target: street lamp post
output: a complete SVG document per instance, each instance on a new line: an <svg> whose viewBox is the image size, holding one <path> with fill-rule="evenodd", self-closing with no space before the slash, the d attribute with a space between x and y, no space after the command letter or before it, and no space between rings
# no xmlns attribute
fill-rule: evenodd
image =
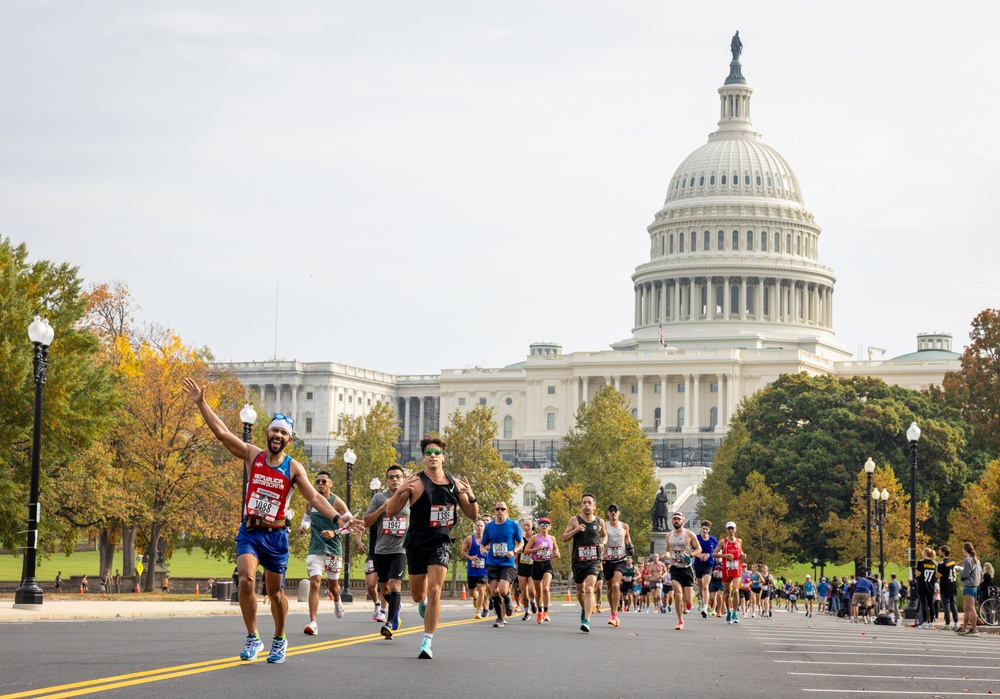
<svg viewBox="0 0 1000 699"><path fill-rule="evenodd" d="M907 430L906 435L910 445L910 532L909 549L910 585L908 605L904 611L904 618L916 620L918 607L916 585L916 480L917 458L917 443L922 433L915 420Z"/></svg>
<svg viewBox="0 0 1000 699"><path fill-rule="evenodd" d="M351 495L353 475L353 468L357 458L356 454L349 446L344 453L343 458L346 464L346 497L345 499L348 511L351 512ZM348 603L353 602L353 596L350 590L350 535L347 536L345 544L345 583L341 595L342 601Z"/></svg>
<svg viewBox="0 0 1000 699"><path fill-rule="evenodd" d="M29 338L34 346L33 363L35 386L34 417L31 456L31 468L28 516L27 541L23 563L22 581L15 594L14 608L37 608L42 606L44 597L42 589L37 583L35 578L38 535L38 523L40 518L39 497L40 455L42 405L42 390L46 381L47 363L47 351L54 337L54 331L46 319L42 320L37 314L28 329Z"/></svg>
<svg viewBox="0 0 1000 699"><path fill-rule="evenodd" d="M867 477L866 495L867 505L866 536L866 553L864 569L864 575L870 574L871 568L871 551L872 543L871 539L872 519L872 500L871 496L872 484L872 475L875 469L875 462L869 457L863 467Z"/></svg>
<svg viewBox="0 0 1000 699"><path fill-rule="evenodd" d="M884 581L885 577L884 572L884 525L886 512L887 502L890 496L889 491L884 488L880 491L876 488L871 491L871 497L875 500L874 521L879 533L879 578Z"/></svg>
<svg viewBox="0 0 1000 699"><path fill-rule="evenodd" d="M239 414L243 427L242 439L245 444L251 442L253 427L257 419L257 414L250 402L246 402L244 407ZM243 484L241 500L242 504L240 514L241 520L245 512L246 495L248 480L249 463L246 460L243 465ZM239 584L237 580L234 591L230 595L231 603L235 604L239 604Z"/></svg>
<svg viewBox="0 0 1000 699"><path fill-rule="evenodd" d="M381 489L382 483L377 476L370 480L369 487L373 498Z"/></svg>

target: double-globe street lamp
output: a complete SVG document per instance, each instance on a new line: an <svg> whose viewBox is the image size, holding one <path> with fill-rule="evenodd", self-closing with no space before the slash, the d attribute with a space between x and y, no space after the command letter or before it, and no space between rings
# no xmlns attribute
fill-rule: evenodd
<svg viewBox="0 0 1000 699"><path fill-rule="evenodd" d="M863 469L867 477L866 497L867 503L866 536L866 554L863 574L866 575L870 574L871 568L871 549L872 543L871 539L872 517L872 500L870 494L872 487L872 475L875 469L875 462L869 457L865 463Z"/></svg>
<svg viewBox="0 0 1000 699"><path fill-rule="evenodd" d="M23 566L22 581L15 594L14 608L37 608L43 604L43 591L36 581L36 556L38 540L38 523L40 518L39 495L42 390L46 381L47 363L47 351L54 337L54 330L49 324L47 318L43 320L37 314L28 329L29 340L34 344L33 370L35 385L34 417L31 456L31 466L27 537Z"/></svg>
<svg viewBox="0 0 1000 699"><path fill-rule="evenodd" d="M909 559L910 574L909 587L909 601L904 613L904 618L916 620L918 607L916 585L916 473L917 465L917 443L922 432L914 420L907 430L906 435L910 445L910 526Z"/></svg>
<svg viewBox="0 0 1000 699"><path fill-rule="evenodd" d="M884 488L880 491L876 488L871 491L871 498L875 500L874 513L874 522L879 534L879 579L884 581L885 577L884 568L884 525L886 512L887 502L890 496L889 491Z"/></svg>
<svg viewBox="0 0 1000 699"><path fill-rule="evenodd" d="M351 512L351 495L353 476L353 468L357 458L356 453L348 446L343 456L346 466L346 496L345 500L348 511ZM345 582L341 594L341 598L343 602L348 603L353 602L353 596L350 590L350 536L347 535L344 548L345 554Z"/></svg>

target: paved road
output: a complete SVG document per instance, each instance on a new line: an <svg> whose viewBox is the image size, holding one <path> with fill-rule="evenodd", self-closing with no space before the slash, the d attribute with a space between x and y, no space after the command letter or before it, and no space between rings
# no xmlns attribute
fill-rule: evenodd
<svg viewBox="0 0 1000 699"><path fill-rule="evenodd" d="M244 636L239 618L221 617L14 622L0 623L4 641L0 659L0 699L98 695L104 697L301 697L324 696L490 697L533 696L582 698L671 696L719 698L729 696L800 697L819 692L849 696L910 694L918 696L975 695L1000 691L1000 637L962 638L950 632L856 625L824 617L810 619L777 611L773 620L747 619L737 626L689 615L686 631L673 631L674 615L628 614L618 629L606 625L607 614L595 616L591 635L578 631L578 607L557 603L549 625L515 620L502 630L471 619L468 606L447 605L434 644L435 658L430 662L415 659L422 629L412 606L404 608L403 628L391 642L381 639L368 613L358 610L337 621L325 608L320 614L320 637L305 637L300 631L308 617L297 611L290 616L290 652L285 664L242 663L236 659ZM262 636L268 635L270 617L261 619Z"/></svg>

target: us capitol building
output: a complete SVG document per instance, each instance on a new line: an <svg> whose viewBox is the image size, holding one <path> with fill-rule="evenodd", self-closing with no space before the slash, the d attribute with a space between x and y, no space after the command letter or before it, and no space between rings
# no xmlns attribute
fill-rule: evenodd
<svg viewBox="0 0 1000 699"><path fill-rule="evenodd" d="M805 206L799 182L787 161L755 132L751 120L751 90L742 74L739 36L733 38L730 73L719 90L719 128L681 163L667 183L666 199L648 227L649 257L635 268L631 336L610 345L610 350L564 353L558 342L533 343L525 360L504 367L449 369L427 376L396 375L329 362L265 361L229 364L266 411L289 413L313 457L324 461L336 448L339 417L364 415L378 401L392 404L400 417L402 461L418 460L420 435L442 427L441 417L482 404L494 409L498 424L499 451L525 479L514 498L523 512L530 513L577 409L606 384L623 393L652 441L659 480L673 504L693 519L697 508L696 489L705 476L739 402L784 374L871 376L915 390L941 383L944 373L960 368L950 333L917 334L917 351L893 359L858 361L834 339L835 275L819 258L820 227Z"/></svg>

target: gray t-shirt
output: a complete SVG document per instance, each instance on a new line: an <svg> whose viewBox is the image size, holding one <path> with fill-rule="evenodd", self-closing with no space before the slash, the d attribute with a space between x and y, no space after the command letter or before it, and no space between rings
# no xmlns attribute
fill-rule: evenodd
<svg viewBox="0 0 1000 699"><path fill-rule="evenodd" d="M388 517L383 513L375 525L378 536L373 550L375 554L396 554L405 553L403 542L409 521L409 504L407 503L399 513L392 517ZM380 509L390 498L388 491L384 491L375 494L365 515L370 514Z"/></svg>

